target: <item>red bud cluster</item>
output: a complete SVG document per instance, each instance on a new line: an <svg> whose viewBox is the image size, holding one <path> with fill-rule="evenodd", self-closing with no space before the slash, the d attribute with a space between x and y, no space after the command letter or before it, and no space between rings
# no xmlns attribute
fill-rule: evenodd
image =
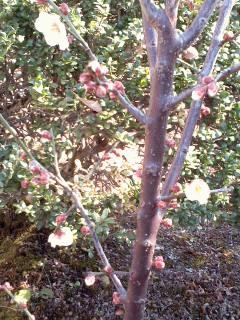
<svg viewBox="0 0 240 320"><path fill-rule="evenodd" d="M115 81L114 83L110 81L106 82L105 76L108 72L108 69L104 66L100 65L100 64L97 60L93 60L95 61L92 61L88 64L86 72L82 73L79 78L79 82L83 84L86 91L96 95L98 98L102 98L106 97L107 94L109 94L110 99L115 100L117 97L117 92L124 94L125 89L123 85L120 81Z"/></svg>

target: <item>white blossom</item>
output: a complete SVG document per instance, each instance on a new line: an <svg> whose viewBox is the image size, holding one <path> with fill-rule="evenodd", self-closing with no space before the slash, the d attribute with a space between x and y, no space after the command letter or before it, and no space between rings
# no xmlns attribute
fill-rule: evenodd
<svg viewBox="0 0 240 320"><path fill-rule="evenodd" d="M55 14L51 14L44 12L40 12L39 16L35 22L35 27L39 32L43 33L43 34L48 45L52 46L59 45L60 50L66 50L69 46L69 42L67 36L65 25L60 21L60 16L59 16Z"/></svg>
<svg viewBox="0 0 240 320"><path fill-rule="evenodd" d="M185 194L188 200L193 201L197 201L201 204L206 204L210 195L210 191L209 187L206 182L201 179L196 179L191 182L191 183L186 185L185 190Z"/></svg>

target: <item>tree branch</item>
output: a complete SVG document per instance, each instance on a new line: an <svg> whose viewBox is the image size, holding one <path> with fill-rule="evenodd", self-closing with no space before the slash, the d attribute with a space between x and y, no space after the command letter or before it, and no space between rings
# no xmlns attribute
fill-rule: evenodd
<svg viewBox="0 0 240 320"><path fill-rule="evenodd" d="M141 124L145 125L147 122L147 116L140 110L133 105L125 94L124 96L117 91L115 93L117 94L120 104L128 110Z"/></svg>
<svg viewBox="0 0 240 320"><path fill-rule="evenodd" d="M193 101L188 115L187 120L182 136L180 144L178 148L177 153L169 171L162 189L161 196L165 196L168 195L171 188L177 180L183 166L192 138L193 133L197 122L199 118L202 101ZM220 13L214 32L212 41L201 73L203 75L207 75L211 73L217 58L220 48L219 44L223 37L224 31L230 18L230 14L234 4L234 0L224 0L223 4L221 8Z"/></svg>
<svg viewBox="0 0 240 320"><path fill-rule="evenodd" d="M165 0L165 10L168 17L171 23L173 28L177 27L176 26L178 13L178 9L180 1L181 0Z"/></svg>
<svg viewBox="0 0 240 320"><path fill-rule="evenodd" d="M157 33L155 29L150 25L146 17L142 11L143 25L144 35L146 47L147 48L148 60L150 68L150 73L151 79L152 79L154 68L156 63L157 51Z"/></svg>
<svg viewBox="0 0 240 320"><path fill-rule="evenodd" d="M60 178L56 176L45 168L37 161L23 141L18 137L17 133L3 117L0 113L0 122L2 123L3 127L7 129L13 136L15 140L23 149L26 153L29 158L37 163L44 171L48 173L51 179L64 188L65 192L72 198L73 204L75 207L81 214L90 230L91 236L92 236L94 245L104 267L111 266L109 261L105 254L101 244L90 219L87 211L82 205L78 191L71 188L69 185L62 177ZM116 288L120 295L124 298L126 295L126 291L123 286L117 275L113 272L109 275Z"/></svg>
<svg viewBox="0 0 240 320"><path fill-rule="evenodd" d="M173 29L172 27L169 19L163 10L159 8L155 5L154 1L150 0L139 0L142 10L143 13L150 25L152 26L159 31L164 31L164 33L167 37L173 33Z"/></svg>
<svg viewBox="0 0 240 320"><path fill-rule="evenodd" d="M197 16L195 18L192 23L186 31L181 35L180 36L182 44L182 50L186 49L201 33L206 26L208 21L210 18L214 10L217 0L205 0L200 9Z"/></svg>
<svg viewBox="0 0 240 320"><path fill-rule="evenodd" d="M219 74L216 76L215 80L217 81L221 81L225 79L232 74L237 72L240 71L240 63L237 64L232 66L231 66L228 68L224 70Z"/></svg>
<svg viewBox="0 0 240 320"><path fill-rule="evenodd" d="M180 103L188 98L190 98L194 89L198 86L196 84L195 86L188 88L183 91L179 94L171 98L169 104L169 110L171 111L175 109L179 103ZM240 63L236 64L227 68L220 73L215 77L215 81L218 82L225 80L228 77L232 74L237 72L240 71Z"/></svg>

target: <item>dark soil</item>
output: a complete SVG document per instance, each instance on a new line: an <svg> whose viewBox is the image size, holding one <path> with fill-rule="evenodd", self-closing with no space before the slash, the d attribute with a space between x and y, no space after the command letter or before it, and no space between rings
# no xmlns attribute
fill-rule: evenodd
<svg viewBox="0 0 240 320"><path fill-rule="evenodd" d="M233 320L240 319L240 231L227 225L216 228L208 228L204 230L192 232L176 230L166 230L160 234L156 251L156 255L163 255L166 262L166 268L161 272L152 274L149 290L146 312L146 319L157 320L166 320L177 319L181 320L210 319L222 320L226 319ZM64 249L52 249L47 242L48 232L38 232L32 227L25 228L13 235L2 235L0 250L0 284L8 280L17 291L21 288L29 287L32 291L32 297L29 304L30 311L35 315L37 320L47 319L52 320L105 320L122 319L114 313L118 310L112 303L112 298L113 287L106 281L98 280L94 287L86 287L84 283L84 271L101 271L97 257L89 259L86 251L82 249L79 241L75 247ZM120 244L110 237L104 244L105 250L116 270L127 271L129 265L131 250L127 245ZM0 320L25 319L9 300L5 293L0 292ZM123 278L123 283L127 285L127 278Z"/></svg>

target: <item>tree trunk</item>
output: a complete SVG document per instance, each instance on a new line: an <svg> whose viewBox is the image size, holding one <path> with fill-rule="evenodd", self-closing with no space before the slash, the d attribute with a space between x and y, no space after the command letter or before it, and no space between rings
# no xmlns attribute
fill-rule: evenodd
<svg viewBox="0 0 240 320"><path fill-rule="evenodd" d="M175 66L177 51L177 47L175 41L171 39L165 40L159 39L158 44L157 61L153 73L151 87L150 102L148 118L149 120L146 126L145 148L143 172L141 202L137 217L137 228L132 265L130 274L126 307L125 320L141 320L144 316L144 310L148 284L156 241L157 234L160 222L160 217L157 212L156 201L159 191L163 161L168 113L167 109L169 98L172 94L173 74Z"/></svg>

